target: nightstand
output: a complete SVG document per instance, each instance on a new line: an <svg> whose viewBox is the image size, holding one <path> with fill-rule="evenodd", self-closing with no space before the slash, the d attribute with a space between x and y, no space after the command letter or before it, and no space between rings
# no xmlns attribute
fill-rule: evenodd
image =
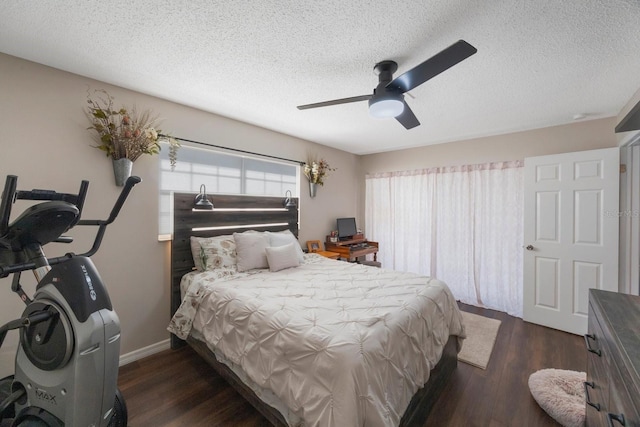
<svg viewBox="0 0 640 427"><path fill-rule="evenodd" d="M338 259L340 256L340 254L336 252L326 251L317 251L313 253L332 259Z"/></svg>

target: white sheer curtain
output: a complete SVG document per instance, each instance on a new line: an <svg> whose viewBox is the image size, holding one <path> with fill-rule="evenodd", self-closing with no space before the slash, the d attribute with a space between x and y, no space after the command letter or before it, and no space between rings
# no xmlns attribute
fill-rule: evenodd
<svg viewBox="0 0 640 427"><path fill-rule="evenodd" d="M523 176L523 161L512 161L477 165L426 169L416 171L374 174L366 176L366 234L369 239L380 243L379 259L385 268L414 272L435 277L446 282L457 299L469 304L484 306L522 317Z"/></svg>

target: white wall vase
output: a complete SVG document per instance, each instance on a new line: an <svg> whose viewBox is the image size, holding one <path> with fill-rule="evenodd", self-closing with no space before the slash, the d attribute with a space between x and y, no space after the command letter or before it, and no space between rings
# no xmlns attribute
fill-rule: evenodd
<svg viewBox="0 0 640 427"><path fill-rule="evenodd" d="M315 183L309 182L310 197L313 198L316 196L317 186L317 184Z"/></svg>
<svg viewBox="0 0 640 427"><path fill-rule="evenodd" d="M123 187L127 179L131 176L133 162L129 159L125 158L120 158L122 159L112 160L116 186Z"/></svg>

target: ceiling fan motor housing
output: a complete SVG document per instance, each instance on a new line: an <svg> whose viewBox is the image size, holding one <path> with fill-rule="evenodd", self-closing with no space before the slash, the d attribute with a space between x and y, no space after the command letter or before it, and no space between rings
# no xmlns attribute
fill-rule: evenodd
<svg viewBox="0 0 640 427"><path fill-rule="evenodd" d="M378 75L379 82L377 87L373 90L373 95L369 101L369 112L374 117L381 118L398 117L404 110L404 97L400 89L387 85L393 80L393 73L397 70L398 66L396 62L390 60L386 60L376 64L373 69Z"/></svg>
<svg viewBox="0 0 640 427"><path fill-rule="evenodd" d="M374 72L378 75L379 81L379 85L384 83L385 85L392 81L393 75L397 70L398 66L396 62L391 60L385 60L378 63L374 66Z"/></svg>

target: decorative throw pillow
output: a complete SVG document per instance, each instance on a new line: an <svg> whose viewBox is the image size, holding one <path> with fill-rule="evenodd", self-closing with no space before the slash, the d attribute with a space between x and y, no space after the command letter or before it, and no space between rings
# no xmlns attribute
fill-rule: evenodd
<svg viewBox="0 0 640 427"><path fill-rule="evenodd" d="M261 268L268 268L268 264L265 250L269 245L269 239L265 233L252 231L252 232L236 233L232 234L236 244L237 260L237 268L239 272Z"/></svg>
<svg viewBox="0 0 640 427"><path fill-rule="evenodd" d="M293 233L289 230L278 232L271 232L267 231L266 233L269 238L269 242L271 247L276 247L285 245L290 243L294 243L296 251L297 256L300 263L304 262L304 255L302 250L297 239Z"/></svg>
<svg viewBox="0 0 640 427"><path fill-rule="evenodd" d="M300 246L296 243L290 243L282 246L267 247L265 251L270 271L274 272L289 268L296 267L300 265L295 246Z"/></svg>
<svg viewBox="0 0 640 427"><path fill-rule="evenodd" d="M212 270L218 268L233 268L236 264L236 247L234 238L230 235L212 237L199 237L191 236L190 241L192 254L195 266L199 271Z"/></svg>

